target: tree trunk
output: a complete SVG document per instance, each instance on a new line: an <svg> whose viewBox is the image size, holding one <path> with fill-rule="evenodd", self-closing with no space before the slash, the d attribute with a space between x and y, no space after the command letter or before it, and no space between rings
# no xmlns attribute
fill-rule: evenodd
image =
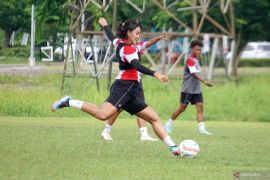
<svg viewBox="0 0 270 180"><path fill-rule="evenodd" d="M238 67L241 55L242 52L247 43L247 41L240 40L242 39L241 33L239 33L235 39L236 39L235 42L235 50L233 54L233 74L234 80L237 84L239 80L238 71Z"/></svg>
<svg viewBox="0 0 270 180"><path fill-rule="evenodd" d="M233 58L233 73L232 71L233 75L233 78L236 83L238 83L239 79L238 74L238 66L240 58L240 54L236 54L236 52Z"/></svg>
<svg viewBox="0 0 270 180"><path fill-rule="evenodd" d="M8 48L10 44L10 40L12 32L10 31L5 30L5 37L4 48Z"/></svg>

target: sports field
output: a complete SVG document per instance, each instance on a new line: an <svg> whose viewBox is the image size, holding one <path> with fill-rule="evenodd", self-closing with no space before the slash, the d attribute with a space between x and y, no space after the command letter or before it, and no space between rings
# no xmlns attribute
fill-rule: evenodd
<svg viewBox="0 0 270 180"><path fill-rule="evenodd" d="M0 0L0 180L150 180L270 180L270 31L270 0L245 1L235 0L186 0L182 1L164 0L109 0ZM136 117L122 110L112 127L90 115L103 119L116 117L113 105L134 112L140 111L139 115L151 121L147 125L147 132L143 122L137 121ZM182 101L196 103L196 106L180 104ZM113 86L115 76L122 81ZM150 108L139 111L146 107L141 97ZM143 89L135 81L141 81ZM155 134L151 124L154 128L161 140ZM196 154L190 154L184 151L191 151ZM112 105L104 103L107 99ZM180 101L181 90L187 94L182 94ZM201 89L197 84L201 81ZM164 128L171 133L165 133ZM183 142L192 142L187 145ZM103 107L98 110L97 106Z"/></svg>
<svg viewBox="0 0 270 180"><path fill-rule="evenodd" d="M51 103L58 98L68 93L74 97L101 104L108 94L105 81L101 82L101 92L97 91L95 85L91 86L86 92L82 93L81 88L89 81L85 78L71 80L63 92L59 90L61 76L53 75L22 77L5 75L0 77L1 86L0 93L0 179L208 179L233 179L233 174L239 172L263 172L270 175L270 148L269 139L270 135L269 112L269 76L253 76L241 78L239 84L216 82L214 87L210 89L204 87L205 107L205 121L208 128L215 136L202 136L197 133L196 113L194 108L189 108L174 124L174 130L171 136L178 143L185 139L193 139L199 143L201 151L196 159L185 159L173 156L163 142L140 142L139 137L139 131L135 118L126 113L121 114L112 131L113 141L104 141L100 134L105 123L96 120L88 115L77 110L67 108L53 113L49 110ZM146 101L158 112L163 123L178 104L180 79L171 79L169 86L163 86L157 81L145 77L143 81L145 90ZM151 135L155 136L150 126L148 126Z"/></svg>
<svg viewBox="0 0 270 180"><path fill-rule="evenodd" d="M179 121L175 124L175 128L172 137L178 142L184 139L192 138L199 143L201 150L198 157L194 159L185 159L173 156L161 141L155 142L141 142L139 139L139 133L134 118L126 119L119 119L114 128L112 134L115 140L113 141L105 141L101 138L100 134L104 124L91 118L26 118L2 117L0 120L0 132L1 146L0 151L1 157L0 166L1 170L0 179L233 179L233 174L237 172L250 171L250 172L263 171L270 171L269 152L270 146L269 142L270 132L270 124L253 122L249 123L235 122L208 122L207 124L210 130L214 132L215 136L203 136L198 134L196 130L196 123L193 121Z"/></svg>

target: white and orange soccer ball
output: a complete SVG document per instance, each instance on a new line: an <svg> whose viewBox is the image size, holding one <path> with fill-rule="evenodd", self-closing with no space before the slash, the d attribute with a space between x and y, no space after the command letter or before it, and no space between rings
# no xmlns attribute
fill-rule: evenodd
<svg viewBox="0 0 270 180"><path fill-rule="evenodd" d="M193 140L184 140L180 143L179 147L180 151L180 156L186 158L193 158L197 156L200 150L198 143L197 143Z"/></svg>

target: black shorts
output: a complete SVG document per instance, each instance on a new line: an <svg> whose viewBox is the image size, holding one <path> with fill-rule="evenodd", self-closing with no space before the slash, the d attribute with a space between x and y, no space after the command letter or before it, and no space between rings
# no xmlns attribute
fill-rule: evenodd
<svg viewBox="0 0 270 180"><path fill-rule="evenodd" d="M192 94L181 92L181 96L180 101L182 104L187 104L191 103L193 105L200 102L203 102L203 98L202 93L198 94Z"/></svg>
<svg viewBox="0 0 270 180"><path fill-rule="evenodd" d="M110 103L117 108L117 110L123 109L131 114L135 114L141 111L147 107L147 105L144 101L144 95L141 83L137 82L138 81L120 80L116 80L111 87L110 92L110 94L106 101Z"/></svg>

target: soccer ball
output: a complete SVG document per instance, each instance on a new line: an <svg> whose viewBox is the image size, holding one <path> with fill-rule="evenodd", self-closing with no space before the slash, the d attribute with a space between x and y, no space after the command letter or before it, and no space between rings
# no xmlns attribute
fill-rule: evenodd
<svg viewBox="0 0 270 180"><path fill-rule="evenodd" d="M179 147L180 151L180 156L186 158L193 158L197 156L200 149L199 150L199 145L193 140L184 140L180 143Z"/></svg>

